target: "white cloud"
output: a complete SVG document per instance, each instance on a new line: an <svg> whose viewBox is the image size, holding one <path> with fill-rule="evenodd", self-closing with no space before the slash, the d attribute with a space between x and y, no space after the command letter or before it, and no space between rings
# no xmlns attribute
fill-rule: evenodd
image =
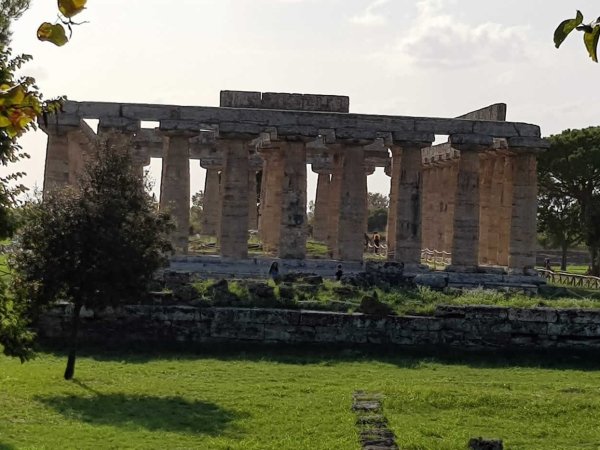
<svg viewBox="0 0 600 450"><path fill-rule="evenodd" d="M414 63L418 65L424 65L441 66L449 68L462 68L485 62L511 62L524 60L527 56L525 41L525 35L528 30L524 27L510 27L498 23L486 22L474 25L464 22L457 16L443 12L452 0L420 0L417 4L418 13L414 23L397 42L396 50L407 57Z"/></svg>
<svg viewBox="0 0 600 450"><path fill-rule="evenodd" d="M350 18L350 22L357 25L364 26L382 26L387 24L387 18L382 14L377 12L378 9L383 6L389 2L389 0L375 0L370 4L369 4L363 12Z"/></svg>

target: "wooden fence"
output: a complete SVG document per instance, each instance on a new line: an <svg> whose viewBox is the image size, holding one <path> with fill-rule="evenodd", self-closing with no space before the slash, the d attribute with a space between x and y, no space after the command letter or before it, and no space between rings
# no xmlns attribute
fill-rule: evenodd
<svg viewBox="0 0 600 450"><path fill-rule="evenodd" d="M591 289L600 289L600 277L581 275L558 271L554 271L545 269L538 269L538 272L548 281L552 283L561 285Z"/></svg>

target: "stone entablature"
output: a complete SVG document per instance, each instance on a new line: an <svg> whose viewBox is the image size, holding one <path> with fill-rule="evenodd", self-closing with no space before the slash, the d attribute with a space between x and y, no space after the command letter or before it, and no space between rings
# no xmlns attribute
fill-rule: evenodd
<svg viewBox="0 0 600 450"><path fill-rule="evenodd" d="M192 348L196 345L218 343L331 344L344 345L371 344L379 346L412 346L453 347L468 349L587 349L600 350L600 310L540 308L530 309L478 306L457 307L449 306L438 307L433 316L393 316L379 317L360 314L347 314L298 310L216 308L200 308L189 306L160 306L136 305L96 312L87 310L82 311L81 341L105 345L142 344L182 344ZM41 319L38 325L40 336L45 339L67 340L70 334L71 305L61 305L47 312Z"/></svg>

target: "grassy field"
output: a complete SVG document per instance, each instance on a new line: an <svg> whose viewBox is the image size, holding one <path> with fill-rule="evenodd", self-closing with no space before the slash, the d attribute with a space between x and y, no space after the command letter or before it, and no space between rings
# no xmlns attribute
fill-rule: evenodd
<svg viewBox="0 0 600 450"><path fill-rule="evenodd" d="M551 363L522 357L507 359L500 357L424 358L415 356L377 357L348 352L320 355L297 350L284 353L224 353L219 356L183 354L92 354L79 359L75 383L61 380L65 359L61 354L44 353L26 365L0 356L0 449L134 448L155 449L324 449L359 450L354 417L350 409L352 393L356 390L383 393L385 413L402 449L464 449L469 438L482 435L503 438L507 449L596 449L600 440L597 417L600 412L600 368L583 359L563 362L557 357Z"/></svg>

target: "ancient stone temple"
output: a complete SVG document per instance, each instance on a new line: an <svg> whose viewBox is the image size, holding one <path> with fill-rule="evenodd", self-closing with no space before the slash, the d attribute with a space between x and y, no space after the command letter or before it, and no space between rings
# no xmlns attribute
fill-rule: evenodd
<svg viewBox="0 0 600 450"><path fill-rule="evenodd" d="M390 211L388 223L388 258L410 267L420 266L422 249L433 249L451 254L451 270L465 271L498 266L522 273L535 265L536 225L536 155L547 147L538 126L505 121L506 105L496 105L456 118L443 118L349 114L349 98L341 96L222 91L220 107L202 107L91 102L68 102L60 115L44 129L48 135L44 193L75 181L97 138L121 143L131 149L132 162L141 175L152 158L162 158L160 207L171 212L178 228L172 239L179 254L187 253L189 232L190 160L195 160L206 170L205 205L202 224L204 233L217 236L223 260L246 260L249 230L258 230L264 249L282 259L305 259L307 234L307 164L318 176L313 237L328 244L332 258L341 261L362 261L367 214L367 177L378 167L384 167L390 179ZM83 120L94 119L99 121L97 134ZM158 128L144 129L141 122L158 122ZM432 146L443 135L445 143Z"/></svg>

